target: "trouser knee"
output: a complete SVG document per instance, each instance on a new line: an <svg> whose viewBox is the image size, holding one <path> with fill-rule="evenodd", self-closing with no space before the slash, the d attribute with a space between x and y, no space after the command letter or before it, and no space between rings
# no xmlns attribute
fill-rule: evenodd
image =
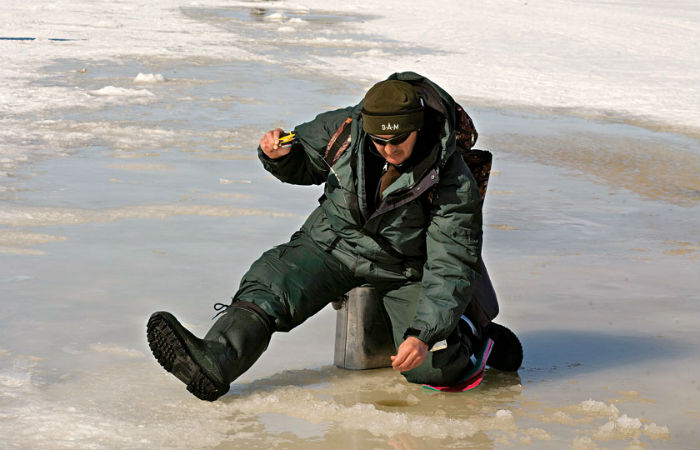
<svg viewBox="0 0 700 450"><path fill-rule="evenodd" d="M239 289L234 297L234 301L246 301L257 305L274 320L276 331L288 331L297 326L315 314L332 301L358 284L352 272L333 256L323 250L304 233L297 233L290 242L278 246L266 252L255 262L244 276Z"/></svg>

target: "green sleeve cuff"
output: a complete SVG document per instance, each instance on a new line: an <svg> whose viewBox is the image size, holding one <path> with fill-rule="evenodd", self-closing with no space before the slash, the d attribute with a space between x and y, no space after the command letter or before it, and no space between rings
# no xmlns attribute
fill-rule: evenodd
<svg viewBox="0 0 700 450"><path fill-rule="evenodd" d="M424 330L420 330L413 328L409 328L404 334L404 340L410 337L415 337L422 341L430 347L436 343L440 339L435 340L433 335Z"/></svg>

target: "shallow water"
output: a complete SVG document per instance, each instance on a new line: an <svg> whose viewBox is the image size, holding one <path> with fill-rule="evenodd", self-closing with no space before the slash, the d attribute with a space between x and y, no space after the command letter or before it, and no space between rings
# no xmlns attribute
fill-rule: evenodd
<svg viewBox="0 0 700 450"><path fill-rule="evenodd" d="M471 111L481 135L479 146L495 152L494 171L486 201L485 257L502 304L499 321L517 331L525 346L525 362L517 375L489 370L481 387L466 394L437 394L409 384L389 369L355 372L333 368L334 312L329 307L289 334L278 334L260 361L217 403L199 402L152 359L145 340L145 322L153 310L171 310L201 335L211 323L212 305L232 295L242 274L262 251L289 238L316 204L320 188L282 185L264 172L253 151L262 132L277 125L288 128L325 110L354 103L362 96L362 85L280 65L250 61L222 63L203 59L125 59L118 61L61 60L46 68L36 86L76 86L91 93L82 104L36 117L19 115L9 118L17 129L15 144L29 156L3 180L0 204L0 406L0 442L7 448L563 448L686 448L697 446L700 392L698 243L698 141L693 138L623 125L481 108ZM188 11L194 19L241 18L239 10ZM168 81L145 84L132 82L138 72L163 74ZM300 54L328 50L303 42L294 50Z"/></svg>

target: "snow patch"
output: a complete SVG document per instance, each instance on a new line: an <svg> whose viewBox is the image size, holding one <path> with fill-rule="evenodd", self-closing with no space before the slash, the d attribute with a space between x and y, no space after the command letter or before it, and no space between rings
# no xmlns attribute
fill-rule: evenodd
<svg viewBox="0 0 700 450"><path fill-rule="evenodd" d="M496 419L503 420L513 420L513 415L511 411L509 410L504 410L502 409L497 411L495 415Z"/></svg>
<svg viewBox="0 0 700 450"><path fill-rule="evenodd" d="M584 401L577 405L577 409L583 414L600 416L608 416L615 417L619 416L619 410L612 404L608 405L602 402L590 399L585 401Z"/></svg>
<svg viewBox="0 0 700 450"><path fill-rule="evenodd" d="M61 242L66 240L66 237L20 231L0 230L0 246L17 247L22 247L54 242Z"/></svg>
<svg viewBox="0 0 700 450"><path fill-rule="evenodd" d="M380 49L374 48L375 49L370 49L366 51L362 51L356 52L354 54L359 57L374 57L385 58L393 56L393 55L384 51Z"/></svg>
<svg viewBox="0 0 700 450"><path fill-rule="evenodd" d="M643 429L643 432L652 439L656 440L657 439L670 439L670 434L669 430L667 426L659 426L654 423L646 424Z"/></svg>
<svg viewBox="0 0 700 450"><path fill-rule="evenodd" d="M597 439L602 440L625 439L636 438L639 434L642 425L640 420L636 418L629 418L626 414L619 417L610 419L606 424L602 425L594 432L593 436Z"/></svg>
<svg viewBox="0 0 700 450"><path fill-rule="evenodd" d="M18 388L29 385L31 381L29 374L14 374L2 373L0 376L0 386L8 388Z"/></svg>
<svg viewBox="0 0 700 450"><path fill-rule="evenodd" d="M240 184L238 183L247 184L251 184L253 180L235 180L223 178L220 178L219 181L220 184Z"/></svg>
<svg viewBox="0 0 700 450"><path fill-rule="evenodd" d="M315 424L331 420L347 430L363 430L375 436L389 437L404 433L419 437L443 439L448 438L469 438L482 428L471 420L455 419L438 416L427 416L420 414L390 412L378 410L371 404L359 403L347 407L336 402L316 397L307 390L295 387L285 387L266 393L258 393L245 398L240 398L230 405L244 414L277 413L303 419ZM297 407L301 404L305 405L304 409Z"/></svg>
<svg viewBox="0 0 700 450"><path fill-rule="evenodd" d="M272 13L264 17L264 20L269 21L275 21L280 22L285 21L289 18L283 13L279 12L275 13Z"/></svg>
<svg viewBox="0 0 700 450"><path fill-rule="evenodd" d="M99 342L88 346L93 351L101 353L107 353L120 356L131 358L140 358L144 357L144 354L138 350L121 347L121 346L105 344Z"/></svg>
<svg viewBox="0 0 700 450"><path fill-rule="evenodd" d="M150 73L148 74L140 73L132 80L136 83L154 83L163 82L167 81L165 77L161 74L156 74Z"/></svg>
<svg viewBox="0 0 700 450"><path fill-rule="evenodd" d="M140 205L100 209L56 208L48 207L24 207L0 208L0 225L35 227L55 225L71 225L89 223L105 223L128 219L161 219L173 216L198 216L221 217L246 216L294 217L292 213L271 210L247 208L241 208L229 206L183 204L157 204L153 205Z"/></svg>
<svg viewBox="0 0 700 450"><path fill-rule="evenodd" d="M549 416L542 416L541 419L544 423L552 423L569 424L573 424L577 421L573 418L564 411L556 411Z"/></svg>
<svg viewBox="0 0 700 450"><path fill-rule="evenodd" d="M44 255L45 253L44 251L36 249L31 249L18 247L0 246L0 253L6 254L19 255Z"/></svg>
<svg viewBox="0 0 700 450"><path fill-rule="evenodd" d="M89 91L90 94L95 96L116 97L155 97L155 95L149 91L145 89L133 89L123 88L112 86L107 86L100 89L96 90Z"/></svg>

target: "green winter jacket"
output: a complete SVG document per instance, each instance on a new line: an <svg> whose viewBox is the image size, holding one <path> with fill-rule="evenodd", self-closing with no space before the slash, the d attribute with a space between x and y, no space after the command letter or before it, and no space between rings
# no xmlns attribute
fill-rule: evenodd
<svg viewBox="0 0 700 450"><path fill-rule="evenodd" d="M369 280L421 281L422 293L416 314L405 336L413 335L429 345L444 339L451 333L471 298L472 287L479 276L482 239L482 201L472 175L456 147L454 128L455 120L455 103L451 96L427 78L411 72L394 73L389 78L412 83L428 108L438 112L440 131L433 146L423 159L402 175L384 191L375 211L370 214L367 208L367 194L363 181L365 156L362 151L368 139L362 128L361 103L355 106L320 114L313 120L296 127L297 143L289 154L273 161L258 148L259 156L268 171L283 182L302 185L326 183L321 204L309 217L302 228L319 244L338 257L359 276ZM331 168L323 158L329 141L347 117L351 118L351 143Z"/></svg>

